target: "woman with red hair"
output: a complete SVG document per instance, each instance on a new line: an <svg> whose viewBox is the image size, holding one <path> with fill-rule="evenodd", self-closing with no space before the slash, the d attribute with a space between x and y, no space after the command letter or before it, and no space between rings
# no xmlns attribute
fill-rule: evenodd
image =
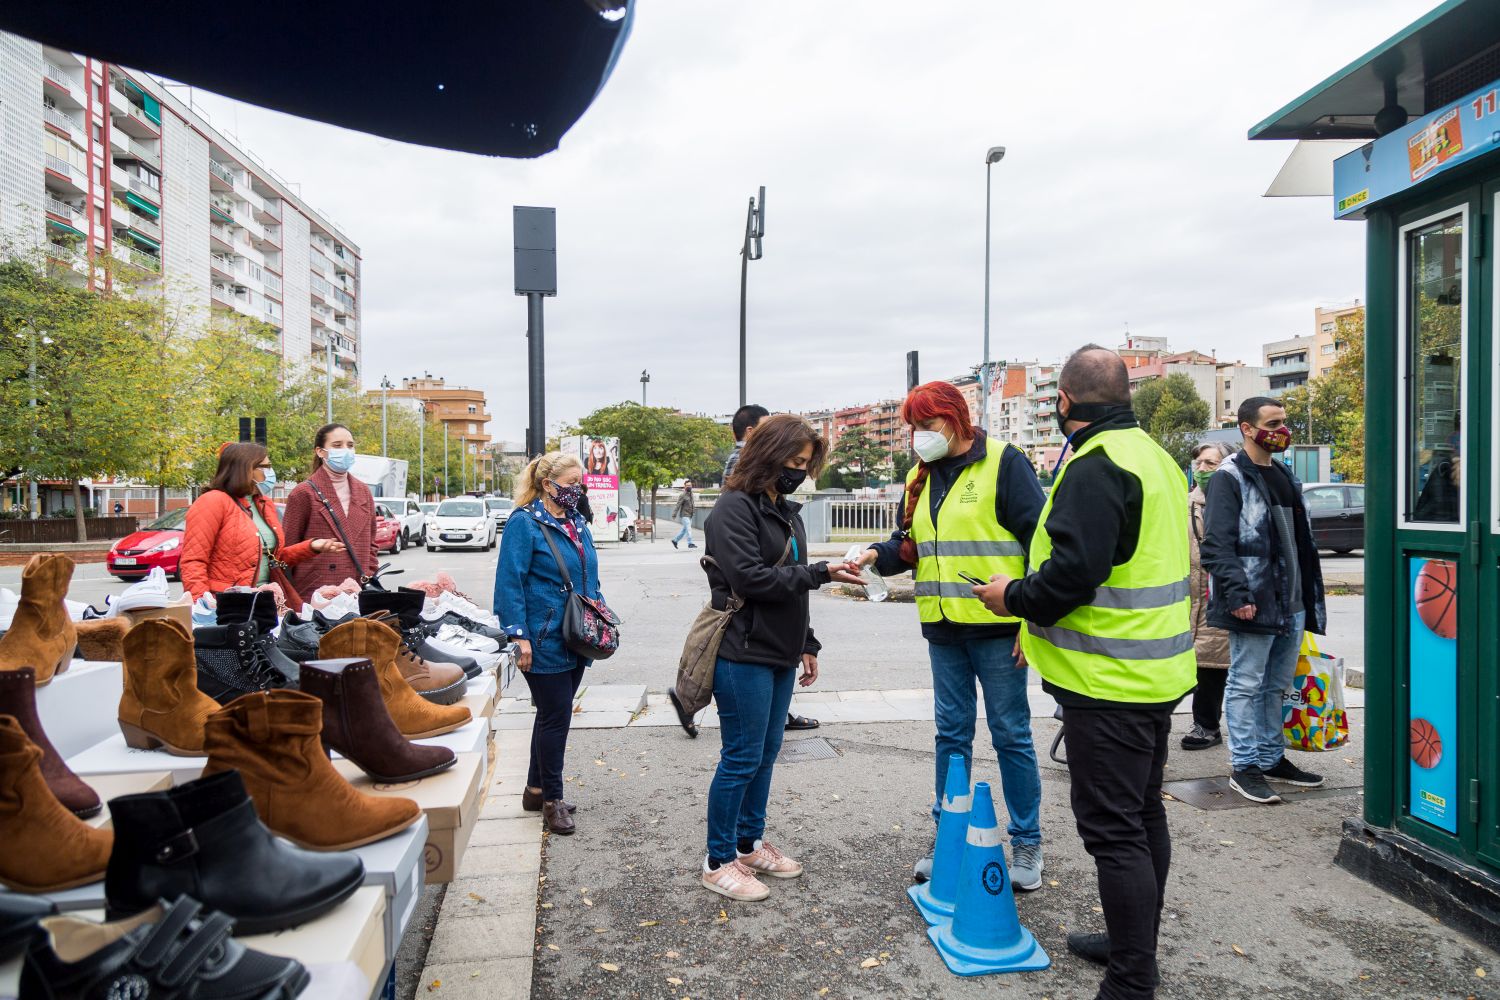
<svg viewBox="0 0 1500 1000"><path fill-rule="evenodd" d="M968 404L960 392L948 382L930 382L914 388L902 406L902 420L912 428L912 446L920 460L908 477L901 528L887 541L870 546L859 562L886 576L913 570L920 623L928 645L934 687L936 768L932 818L937 821L951 754L961 755L970 773L977 711L976 680L983 693L990 733L998 760L1012 846L1011 878L1015 889L1028 891L1040 887L1043 864L1039 820L1041 787L1031 728L1025 664L1018 656L1019 620L992 614L974 593L974 583L1000 573L1016 579L1025 576L1025 555L1046 499L1028 459L1019 449L994 440L973 426ZM931 876L931 854L916 863L915 876L921 882Z"/></svg>

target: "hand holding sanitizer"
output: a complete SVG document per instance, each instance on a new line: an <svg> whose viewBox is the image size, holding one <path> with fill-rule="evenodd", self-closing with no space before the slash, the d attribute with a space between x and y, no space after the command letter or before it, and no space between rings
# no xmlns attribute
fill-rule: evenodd
<svg viewBox="0 0 1500 1000"><path fill-rule="evenodd" d="M871 564L862 568L862 573L867 581L865 586L867 599L872 602L881 602L886 600L890 593L888 585ZM858 565L864 550L857 543L846 553L845 561L851 565Z"/></svg>

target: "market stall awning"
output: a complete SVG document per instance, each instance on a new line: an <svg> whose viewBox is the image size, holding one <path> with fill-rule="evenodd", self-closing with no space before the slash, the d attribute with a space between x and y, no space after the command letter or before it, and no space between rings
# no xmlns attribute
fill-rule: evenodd
<svg viewBox="0 0 1500 1000"><path fill-rule="evenodd" d="M406 142L506 157L534 157L550 152L590 105L607 79L631 28L632 0L503 0L485 3L420 4L402 0L369 0L356 4L309 3L304 0L261 0L243 9L174 0L152 3L88 3L77 0L7 0L0 4L0 29L298 116Z"/></svg>
<svg viewBox="0 0 1500 1000"><path fill-rule="evenodd" d="M1464 95L1476 85L1500 75L1500 0L1449 0L1250 129L1250 139L1371 139ZM1376 115L1389 106L1391 122L1377 130ZM1397 106L1407 114L1397 121Z"/></svg>

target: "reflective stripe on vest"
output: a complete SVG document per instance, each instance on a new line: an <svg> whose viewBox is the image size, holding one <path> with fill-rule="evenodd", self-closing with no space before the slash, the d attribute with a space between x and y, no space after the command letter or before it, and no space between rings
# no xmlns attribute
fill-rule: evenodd
<svg viewBox="0 0 1500 1000"><path fill-rule="evenodd" d="M1143 490L1142 519L1135 552L1127 563L1115 567L1089 604L1076 609L1052 626L1028 624L1022 635L1023 651L1045 679L1064 689L1097 699L1131 703L1165 703L1176 699L1194 686L1196 663L1191 632L1187 508L1182 502L1183 476L1171 458L1139 428L1099 432L1074 454L1072 463L1092 451L1101 450L1119 467L1136 476ZM1052 545L1045 525L1070 462L1058 476L1033 539L1030 562L1040 568L1051 555Z"/></svg>
<svg viewBox="0 0 1500 1000"><path fill-rule="evenodd" d="M1018 579L1025 571L1025 549L1019 539L999 524L996 518L997 483L1006 445L988 438L985 458L959 470L957 478L943 499L934 524L928 490L937 488L936 482L929 478L914 515L910 534L918 553L914 591L921 621L972 624L1016 623L1019 619L993 615L973 593L973 586L958 575L961 571L984 581L998 573ZM918 472L914 468L908 477L908 485Z"/></svg>

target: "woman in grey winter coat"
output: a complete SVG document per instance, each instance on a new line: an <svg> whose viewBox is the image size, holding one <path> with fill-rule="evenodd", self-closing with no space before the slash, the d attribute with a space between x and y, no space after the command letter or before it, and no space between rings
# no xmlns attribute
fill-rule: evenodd
<svg viewBox="0 0 1500 1000"><path fill-rule="evenodd" d="M1203 750L1221 743L1220 723L1229 664L1229 634L1225 631L1207 624L1207 597L1209 578L1200 561L1200 544L1204 530L1205 490L1208 480L1233 453L1233 447L1223 443L1203 443L1194 448L1190 466L1193 476L1193 485L1189 495L1191 572L1190 576L1191 624L1197 663L1197 684L1192 700L1193 727L1180 743L1185 750Z"/></svg>

